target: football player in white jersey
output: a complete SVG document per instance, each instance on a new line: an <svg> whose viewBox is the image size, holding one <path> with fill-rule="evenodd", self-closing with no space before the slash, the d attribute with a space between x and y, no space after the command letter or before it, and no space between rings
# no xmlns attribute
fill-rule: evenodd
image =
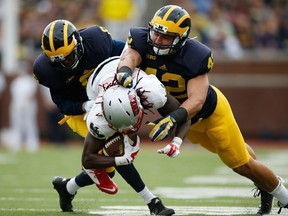
<svg viewBox="0 0 288 216"><path fill-rule="evenodd" d="M160 113L170 109L174 110L178 108L179 104L172 96L166 94L166 90L154 75L148 75L144 72L138 69L134 72L133 81L134 85L129 89L123 87L118 85L115 80L115 75L119 59L118 57L112 57L101 63L90 77L87 84L87 94L89 99L96 101L89 113L85 116L87 125L89 132L84 142L84 147L82 155L82 164L83 168L93 181L97 184L97 179L93 173L93 169L101 169L115 166L116 169L126 181L143 199L147 204L151 214L158 215L171 215L175 213L173 209L168 208L163 205L161 200L148 190L132 162L139 149L140 141L138 137L137 145L133 147L128 143L124 141L125 149L124 156L116 157L105 156L98 153L102 148L107 138L118 132L126 134L132 133L136 133L140 126L143 118L144 109L158 109ZM174 157L179 154L179 148L186 133L189 127L189 121L184 125L180 126L177 135L169 146L159 150L159 153L164 153ZM104 105L108 100L116 102L120 100L122 102L109 107ZM132 114L127 116L126 111L132 107ZM67 186L71 186L73 182L68 182ZM110 120L106 115L113 116ZM125 178L128 176L133 176L133 178Z"/></svg>

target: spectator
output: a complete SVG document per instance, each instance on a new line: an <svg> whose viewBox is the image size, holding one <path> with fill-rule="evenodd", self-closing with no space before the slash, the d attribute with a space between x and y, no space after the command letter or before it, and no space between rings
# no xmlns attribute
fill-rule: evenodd
<svg viewBox="0 0 288 216"><path fill-rule="evenodd" d="M6 141L10 149L14 151L20 151L23 147L28 152L34 153L38 150L39 146L39 137L37 119L37 102L36 97L37 89L37 85L35 81L28 71L32 71L30 66L28 62L22 61L19 64L17 77L12 81L10 88L11 93L10 114L10 126L11 134L10 139Z"/></svg>
<svg viewBox="0 0 288 216"><path fill-rule="evenodd" d="M3 98L3 93L6 87L6 79L2 72L0 70L0 102L1 100L0 105L0 147L1 145L1 136L2 132L1 134L2 130L2 112L3 114L2 110L3 102L2 104Z"/></svg>

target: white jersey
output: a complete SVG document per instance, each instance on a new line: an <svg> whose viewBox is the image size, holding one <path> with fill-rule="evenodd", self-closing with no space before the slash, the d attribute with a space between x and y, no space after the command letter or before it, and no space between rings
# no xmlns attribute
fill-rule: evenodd
<svg viewBox="0 0 288 216"><path fill-rule="evenodd" d="M95 137L99 139L105 139L113 135L116 131L111 128L105 118L103 114L102 105L102 97L106 89L110 87L114 80L115 75L120 59L119 57L111 57L104 61L97 67L93 73L89 78L87 86L87 95L90 100L97 100L86 117L86 122L89 132ZM162 83L158 80L156 76L152 75L148 75L143 71L136 68L132 75L133 79L133 87L135 90L140 89L143 93L142 97L148 98L143 103L144 107L149 104L151 105L153 109L158 109L164 106L167 100L166 92L165 88Z"/></svg>

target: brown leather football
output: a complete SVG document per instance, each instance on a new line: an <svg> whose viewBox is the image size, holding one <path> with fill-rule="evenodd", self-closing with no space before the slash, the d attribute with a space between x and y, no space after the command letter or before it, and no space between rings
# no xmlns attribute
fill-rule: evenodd
<svg viewBox="0 0 288 216"><path fill-rule="evenodd" d="M108 138L105 142L105 144L102 150L104 155L109 156L115 156L113 157L119 156L123 156L124 152L124 134L116 132L113 136L112 136ZM129 139L128 140L131 145L137 144L136 143L137 139L137 135L136 133L132 133L128 135Z"/></svg>

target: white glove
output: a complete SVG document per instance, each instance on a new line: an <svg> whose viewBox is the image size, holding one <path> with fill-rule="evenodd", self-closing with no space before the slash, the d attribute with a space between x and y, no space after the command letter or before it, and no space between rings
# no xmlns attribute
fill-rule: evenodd
<svg viewBox="0 0 288 216"><path fill-rule="evenodd" d="M128 135L125 135L124 133L124 155L119 157L115 157L115 162L116 166L131 164L134 160L139 151L140 145L140 140L139 136L137 136L137 140L135 145L133 146L129 143L128 139L129 139Z"/></svg>
<svg viewBox="0 0 288 216"><path fill-rule="evenodd" d="M165 154L172 158L173 158L177 157L180 153L180 147L182 143L183 142L181 138L177 137L174 137L171 143L167 145L165 145L167 146L161 149L159 149L156 151L160 154Z"/></svg>
<svg viewBox="0 0 288 216"><path fill-rule="evenodd" d="M88 112L90 111L95 103L95 100L89 100L83 103L83 111Z"/></svg>

